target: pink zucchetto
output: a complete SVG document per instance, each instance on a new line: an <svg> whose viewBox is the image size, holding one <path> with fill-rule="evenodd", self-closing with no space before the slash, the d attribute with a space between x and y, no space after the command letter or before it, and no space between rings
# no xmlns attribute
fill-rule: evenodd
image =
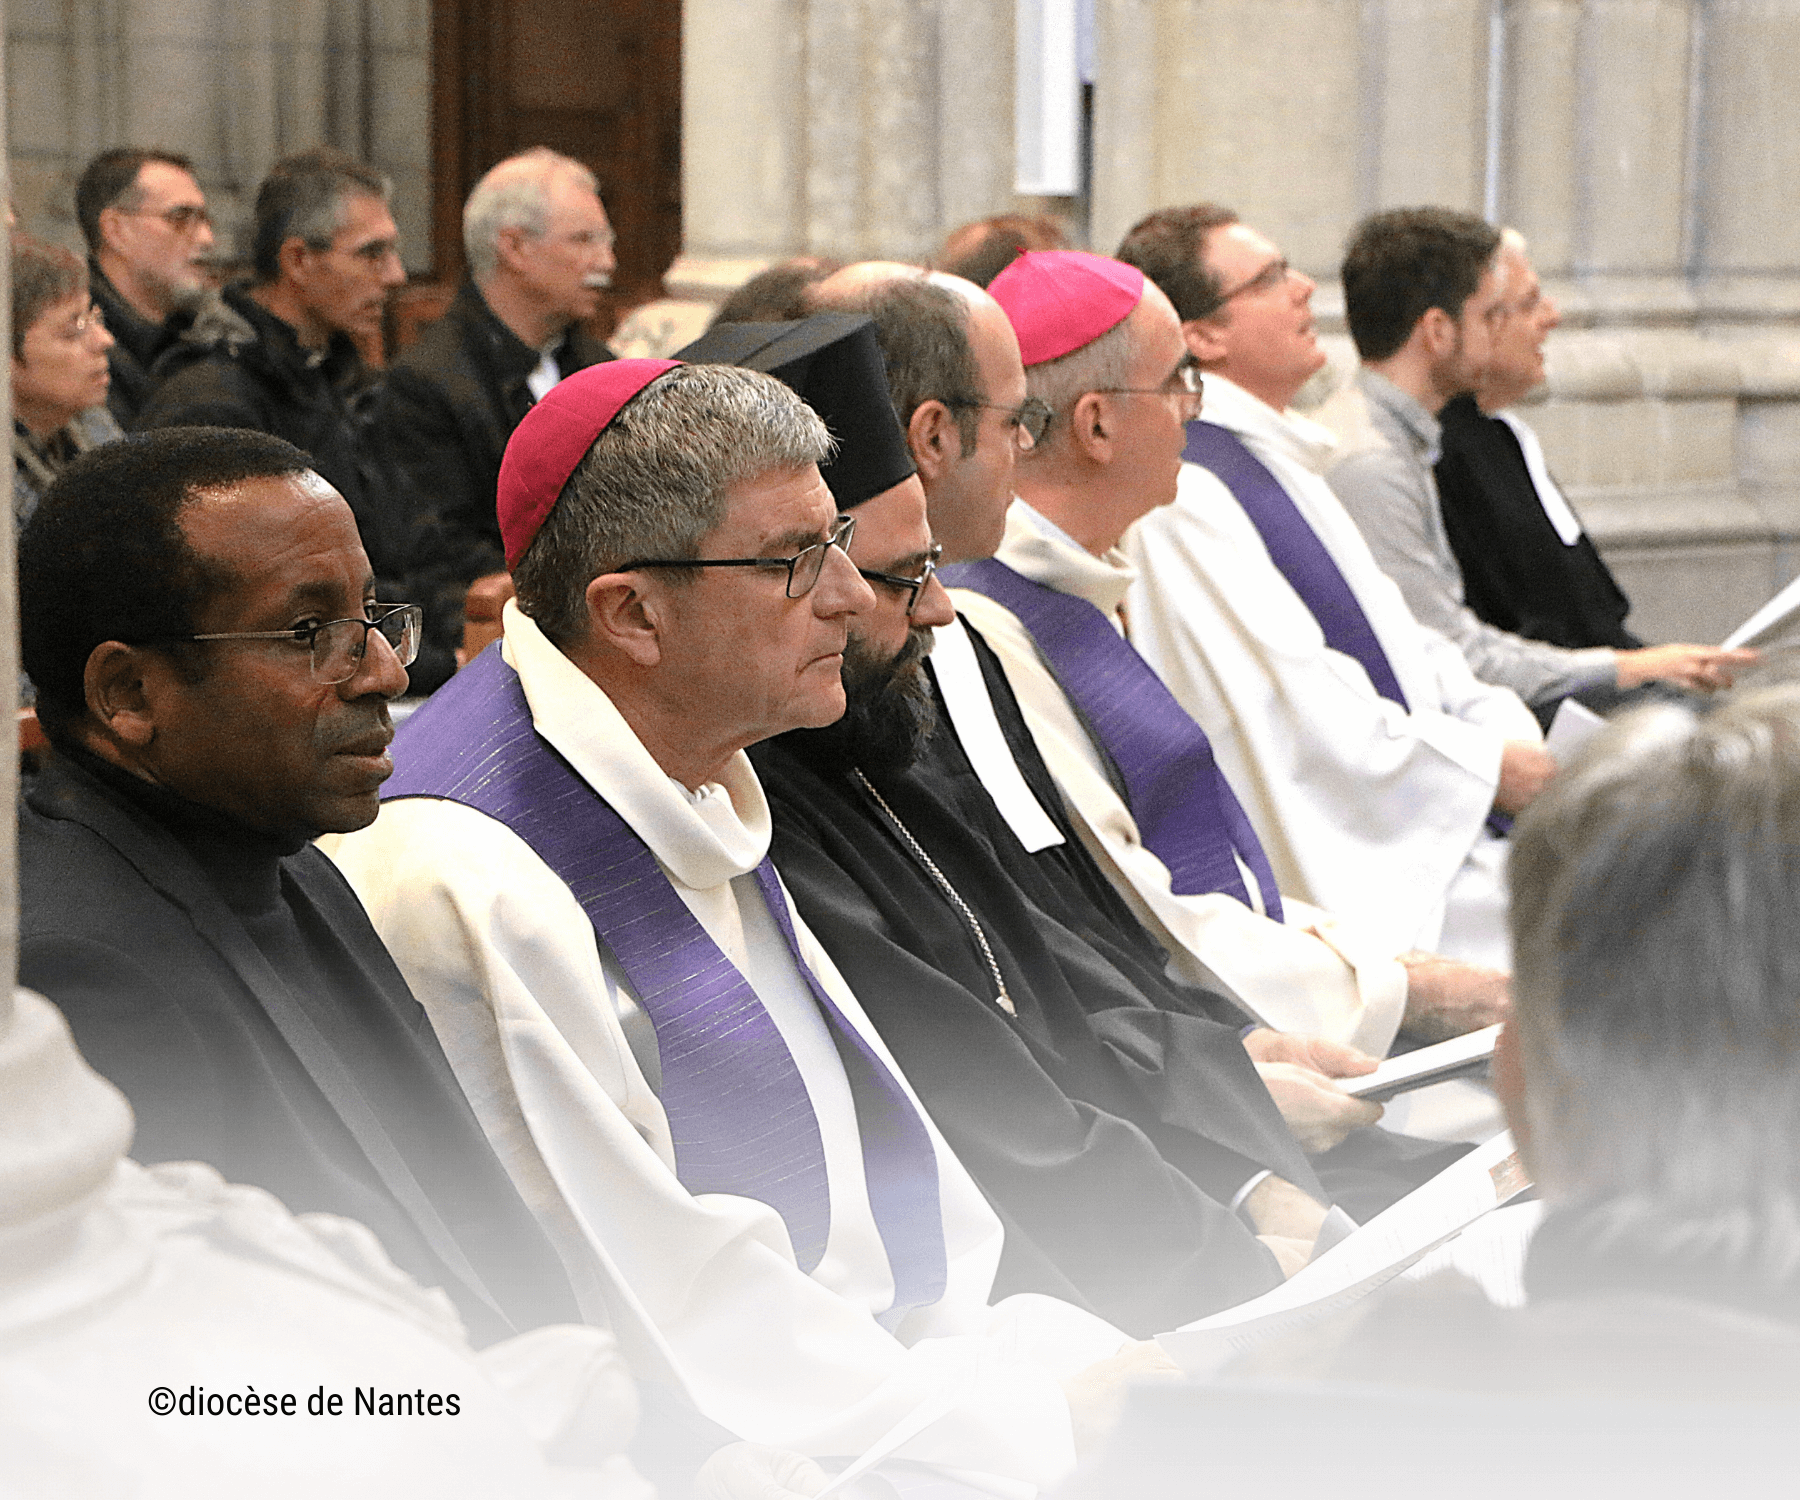
<svg viewBox="0 0 1800 1500"><path fill-rule="evenodd" d="M1021 253L987 288L1006 313L1018 337L1023 364L1028 367L1062 357L1084 347L1126 319L1142 298L1146 278L1139 269L1116 260L1083 251L1058 250Z"/></svg>
<svg viewBox="0 0 1800 1500"><path fill-rule="evenodd" d="M663 359L623 359L593 365L563 379L526 413L506 446L496 487L498 520L509 570L517 565L548 516L575 468L621 410L658 377L679 366L679 361Z"/></svg>

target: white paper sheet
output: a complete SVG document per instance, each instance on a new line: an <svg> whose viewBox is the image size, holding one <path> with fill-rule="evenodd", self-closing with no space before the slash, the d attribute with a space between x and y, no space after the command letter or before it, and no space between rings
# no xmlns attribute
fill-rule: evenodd
<svg viewBox="0 0 1800 1500"><path fill-rule="evenodd" d="M1596 736L1605 728L1606 720L1572 698L1564 698L1559 705L1545 740L1545 749L1559 765L1566 765Z"/></svg>
<svg viewBox="0 0 1800 1500"><path fill-rule="evenodd" d="M1443 1245L1427 1254L1395 1279L1401 1283L1413 1283L1447 1270L1475 1280L1491 1303L1514 1310L1525 1305L1524 1266L1530 1240L1543 1216L1544 1204L1539 1200L1499 1208L1481 1218Z"/></svg>
<svg viewBox="0 0 1800 1500"><path fill-rule="evenodd" d="M1800 577L1797 577L1756 611L1724 640L1722 645L1728 649L1751 644L1783 624L1800 609Z"/></svg>
<svg viewBox="0 0 1800 1500"><path fill-rule="evenodd" d="M1209 1374L1246 1348L1305 1326L1353 1304L1412 1265L1528 1185L1509 1132L1503 1132L1412 1192L1273 1291L1158 1337L1159 1344L1190 1374Z"/></svg>

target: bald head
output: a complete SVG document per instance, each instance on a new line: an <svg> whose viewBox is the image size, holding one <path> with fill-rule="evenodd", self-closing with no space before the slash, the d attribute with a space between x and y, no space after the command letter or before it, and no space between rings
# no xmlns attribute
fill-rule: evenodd
<svg viewBox="0 0 1800 1500"><path fill-rule="evenodd" d="M871 260L849 264L813 286L811 293L812 305L821 310L864 310L857 306L857 300L896 280L916 280L925 277L925 268L919 265L894 261Z"/></svg>
<svg viewBox="0 0 1800 1500"><path fill-rule="evenodd" d="M1013 464L1020 440L1018 409L1025 396L1024 374L1012 329L999 305L982 289L960 278L896 262L863 262L845 268L814 288L814 305L822 309L865 313L874 320L896 410L926 490L932 530L950 562L989 557L998 545L1012 493Z"/></svg>

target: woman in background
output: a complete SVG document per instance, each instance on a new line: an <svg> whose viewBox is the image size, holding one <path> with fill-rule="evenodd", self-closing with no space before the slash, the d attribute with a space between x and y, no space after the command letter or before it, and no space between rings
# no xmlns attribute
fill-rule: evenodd
<svg viewBox="0 0 1800 1500"><path fill-rule="evenodd" d="M70 251L16 232L11 236L12 326L12 393L15 527L22 526L57 473L78 454L123 434L104 404L110 379L107 353L114 341L90 298L86 265Z"/></svg>

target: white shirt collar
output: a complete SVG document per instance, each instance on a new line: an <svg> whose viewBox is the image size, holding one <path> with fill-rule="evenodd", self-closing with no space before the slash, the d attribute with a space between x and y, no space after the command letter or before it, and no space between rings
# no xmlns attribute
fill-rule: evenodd
<svg viewBox="0 0 1800 1500"><path fill-rule="evenodd" d="M1340 440L1330 429L1290 408L1280 412L1227 378L1209 371L1204 375L1204 402L1201 417L1229 430L1254 446L1283 455L1315 473L1323 473L1335 454Z"/></svg>
<svg viewBox="0 0 1800 1500"><path fill-rule="evenodd" d="M767 854L771 829L768 805L748 759L741 750L732 756L719 780L692 792L663 772L608 695L549 641L534 623L509 600L503 614L505 659L517 671L537 730L630 825L673 878L694 889L709 889L754 869Z"/></svg>
<svg viewBox="0 0 1800 1500"><path fill-rule="evenodd" d="M997 554L997 559L1031 581L1087 600L1110 617L1116 615L1137 573L1122 551L1115 548L1096 558L1057 525L1017 498L1008 513L1005 537Z"/></svg>

